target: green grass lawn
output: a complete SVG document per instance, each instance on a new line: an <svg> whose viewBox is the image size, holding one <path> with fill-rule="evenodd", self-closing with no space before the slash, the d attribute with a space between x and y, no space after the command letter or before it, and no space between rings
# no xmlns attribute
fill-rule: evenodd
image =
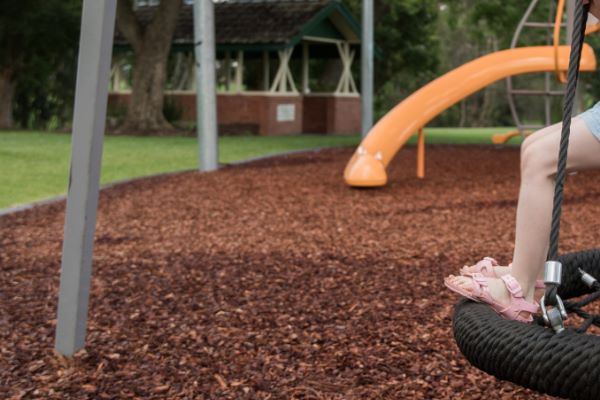
<svg viewBox="0 0 600 400"><path fill-rule="evenodd" d="M5 208L66 193L70 152L70 135L62 134L20 131L18 132L0 132L0 208ZM105 141L101 181L103 183L173 171L192 169L197 166L197 145L194 137L126 137L106 136ZM257 157L289 151L325 147L356 146L360 140L358 136L300 135L302 136L268 137L245 136L241 137L223 137L220 141L220 162L229 163ZM472 129L432 128L426 130L427 143L489 144L491 135L505 132L511 128L482 128Z"/></svg>
<svg viewBox="0 0 600 400"><path fill-rule="evenodd" d="M503 134L515 130L515 128L509 127L495 127L491 128L429 128L425 129L426 143L429 144L492 144L491 137L495 134ZM521 136L509 140L509 145L519 145L522 140ZM417 139L416 134L408 142L415 145Z"/></svg>

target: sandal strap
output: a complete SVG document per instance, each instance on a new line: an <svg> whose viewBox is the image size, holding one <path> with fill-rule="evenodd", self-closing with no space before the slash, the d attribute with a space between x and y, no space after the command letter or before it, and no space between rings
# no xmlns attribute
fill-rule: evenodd
<svg viewBox="0 0 600 400"><path fill-rule="evenodd" d="M489 285L489 280L490 278L480 273L472 273L471 278L481 287L488 287Z"/></svg>
<svg viewBox="0 0 600 400"><path fill-rule="evenodd" d="M470 276L475 285L472 286L472 290L474 295L479 297L484 296L484 293L489 293L489 278L480 273L474 273Z"/></svg>
<svg viewBox="0 0 600 400"><path fill-rule="evenodd" d="M478 261L475 265L481 272L485 272L488 275L494 271L493 269L494 267L499 265L497 261L494 258L485 256L482 260Z"/></svg>
<svg viewBox="0 0 600 400"><path fill-rule="evenodd" d="M474 265L470 266L465 265L461 270L461 274L465 276L472 276L475 274L479 274L490 277L496 277L494 267L499 265L496 260L491 257L485 257Z"/></svg>
<svg viewBox="0 0 600 400"><path fill-rule="evenodd" d="M507 312L509 311L515 315L517 315L523 311L531 313L535 313L538 311L539 307L537 303L531 303L525 300L523 295L523 291L521 286L515 278L512 275L508 274L501 277L505 284L507 289L511 294L511 302L509 307L504 311Z"/></svg>
<svg viewBox="0 0 600 400"><path fill-rule="evenodd" d="M508 291L511 293L512 297L520 298L524 298L522 288L518 281L511 275L510 274L506 274L501 277Z"/></svg>
<svg viewBox="0 0 600 400"><path fill-rule="evenodd" d="M486 256L479 262L483 261L487 261L491 263L493 267L494 266L499 266L499 264L494 258L487 256Z"/></svg>

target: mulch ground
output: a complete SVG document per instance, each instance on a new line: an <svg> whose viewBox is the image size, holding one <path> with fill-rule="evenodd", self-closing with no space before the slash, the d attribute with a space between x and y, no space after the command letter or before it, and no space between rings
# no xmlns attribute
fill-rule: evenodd
<svg viewBox="0 0 600 400"><path fill-rule="evenodd" d="M512 253L515 209L519 183L519 153L517 148L428 147L428 177L421 182L414 177L415 149L404 149L390 168L391 184L380 190L354 190L343 185L340 174L352 150L332 150L286 156L228 168L209 174L190 173L135 182L107 189L101 195L94 261L94 272L86 350L71 359L63 359L52 352L59 275L64 202L0 218L0 398L318 399L541 399L546 397L493 378L468 365L454 344L451 328L452 307L458 298L443 288L442 277L489 254L507 263ZM600 173L588 172L569 177L560 248L567 252L596 246L600 227Z"/></svg>

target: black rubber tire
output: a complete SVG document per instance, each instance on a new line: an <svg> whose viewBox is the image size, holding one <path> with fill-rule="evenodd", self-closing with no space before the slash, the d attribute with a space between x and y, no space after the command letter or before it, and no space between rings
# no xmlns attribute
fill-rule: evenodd
<svg viewBox="0 0 600 400"><path fill-rule="evenodd" d="M454 337L461 351L471 364L485 372L503 380L507 380L527 388L561 398L600 400L600 337L593 335L577 333L574 329L567 329L560 334L555 334L551 329L543 327L538 319L535 323L527 324L506 320L493 311L489 306L463 299L455 307L453 321ZM563 263L563 283L559 289L559 294L564 300L589 293L590 289L581 282L577 269L581 269L600 279L600 249L562 255L559 260Z"/></svg>

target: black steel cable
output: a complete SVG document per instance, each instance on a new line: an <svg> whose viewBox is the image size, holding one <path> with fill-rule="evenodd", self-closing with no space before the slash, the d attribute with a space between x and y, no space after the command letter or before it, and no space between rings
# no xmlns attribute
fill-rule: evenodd
<svg viewBox="0 0 600 400"><path fill-rule="evenodd" d="M564 185L566 174L567 157L571 122L579 73L579 68L583 44L585 28L589 9L589 5L583 5L581 0L577 0L577 5L575 15L575 26L573 30L572 46L568 72L568 80L563 111L563 120L561 138L558 159L553 208L549 250L548 255L548 260L556 260L558 253L558 246L560 227L560 222Z"/></svg>
<svg viewBox="0 0 600 400"><path fill-rule="evenodd" d="M584 5L582 0L576 0L575 18L568 71L568 80L563 110L563 119L557 170L555 181L551 229L549 244L548 260L556 260L558 256L558 248L564 186L566 175L567 160L572 114L574 105L579 74L579 70L582 51L589 8L589 4ZM545 297L547 304L556 306L556 299L557 289L556 285L547 285L546 290Z"/></svg>

